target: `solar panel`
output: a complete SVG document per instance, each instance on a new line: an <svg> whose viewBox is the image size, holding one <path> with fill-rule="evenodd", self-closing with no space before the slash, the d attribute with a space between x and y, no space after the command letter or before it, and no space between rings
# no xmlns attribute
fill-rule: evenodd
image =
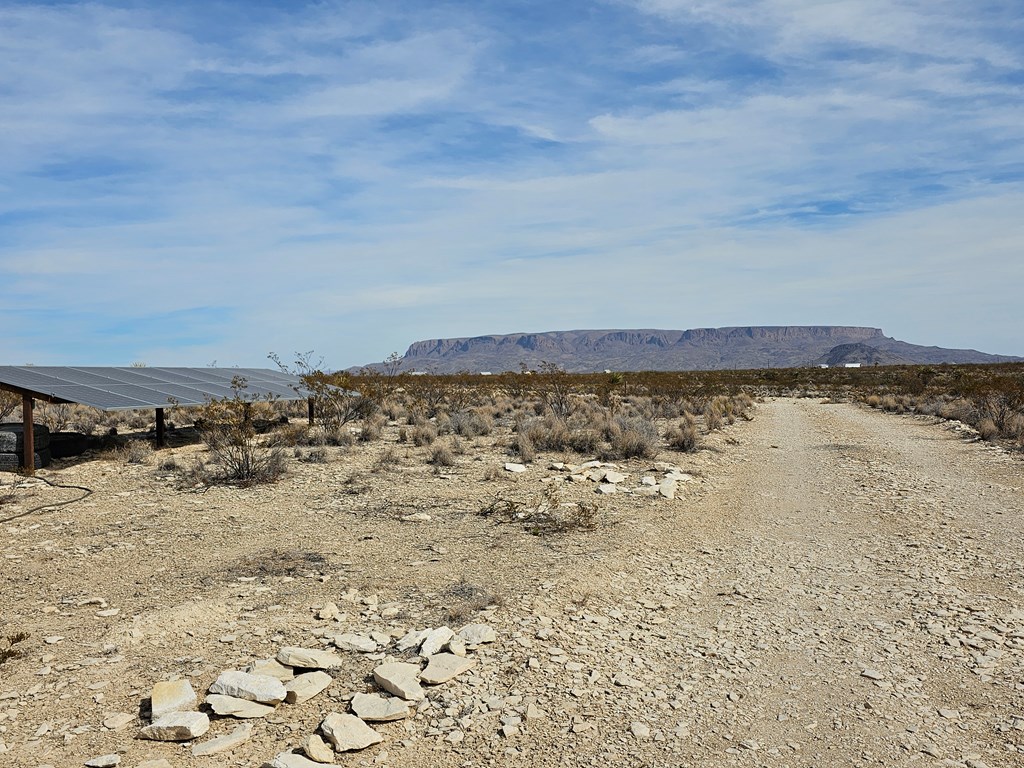
<svg viewBox="0 0 1024 768"><path fill-rule="evenodd" d="M38 396L82 404L102 410L121 410L170 407L172 400L179 405L200 405L212 399L231 398L235 393L230 384L235 377L245 379L246 386L237 393L246 400L278 399L283 400L299 400L307 397L300 378L271 369L211 368L155 368L20 366L0 366L0 384Z"/></svg>

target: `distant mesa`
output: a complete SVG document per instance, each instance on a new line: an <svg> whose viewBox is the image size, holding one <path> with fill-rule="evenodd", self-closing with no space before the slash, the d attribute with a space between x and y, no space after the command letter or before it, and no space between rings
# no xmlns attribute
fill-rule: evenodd
<svg viewBox="0 0 1024 768"><path fill-rule="evenodd" d="M1019 362L1024 358L987 354L978 351L915 345L886 336L880 328L849 326L747 326L682 330L635 329L625 330L576 330L431 339L412 343L402 359L402 371L429 371L438 373L519 371L523 365L532 370L550 362L572 372L663 370L707 370L794 367L819 365L840 366L856 363L868 365Z"/></svg>

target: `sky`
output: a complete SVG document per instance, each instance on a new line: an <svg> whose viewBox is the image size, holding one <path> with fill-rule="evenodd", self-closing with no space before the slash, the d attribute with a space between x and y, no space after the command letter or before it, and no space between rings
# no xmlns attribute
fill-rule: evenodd
<svg viewBox="0 0 1024 768"><path fill-rule="evenodd" d="M1024 6L1014 0L510 0L51 2L0 2L0 364L272 366L266 355L313 351L332 369L378 361L420 339L594 328L685 328L748 325L866 325L908 342L1024 356Z"/></svg>

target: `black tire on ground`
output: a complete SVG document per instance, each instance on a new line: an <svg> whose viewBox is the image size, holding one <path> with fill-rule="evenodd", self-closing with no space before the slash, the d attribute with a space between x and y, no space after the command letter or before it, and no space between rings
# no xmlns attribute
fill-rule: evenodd
<svg viewBox="0 0 1024 768"><path fill-rule="evenodd" d="M89 438L84 434L76 432L55 432L50 434L49 450L53 458L61 458L77 456L85 452L89 446Z"/></svg>
<svg viewBox="0 0 1024 768"><path fill-rule="evenodd" d="M23 465L22 454L15 453L4 452L0 454L0 471L20 471ZM47 448L36 452L34 455L34 465L36 469L41 469L49 465L52 460L51 451Z"/></svg>
<svg viewBox="0 0 1024 768"><path fill-rule="evenodd" d="M19 423L5 423L0 425L0 452L7 453L23 450L23 425ZM35 424L33 429L34 439L34 447L37 451L48 447L50 442L50 431L45 425Z"/></svg>

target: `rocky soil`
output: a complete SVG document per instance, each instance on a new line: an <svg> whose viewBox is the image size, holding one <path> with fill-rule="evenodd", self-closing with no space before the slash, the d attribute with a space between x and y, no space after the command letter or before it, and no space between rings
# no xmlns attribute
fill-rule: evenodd
<svg viewBox="0 0 1024 768"><path fill-rule="evenodd" d="M755 421L731 427L694 456L662 451L661 466L635 459L611 468L616 492L551 461L576 462L580 457L547 456L514 473L491 436L469 443L454 467L436 471L414 450L390 443L359 447L324 464L293 463L289 476L270 487L181 489L161 454L145 466L100 459L55 465L39 477L93 492L78 502L23 514L32 507L78 498L85 491L3 476L0 491L15 497L0 507L0 636L29 635L0 667L0 764L15 767L119 765L129 768L304 765L303 758L366 766L971 766L1024 766L1024 463L934 422L807 400L776 400L759 405ZM179 742L153 740L151 720L169 695L203 733ZM530 524L529 512L541 504L566 513L596 504L596 528L553 532ZM242 703L246 667L262 678L309 673L289 702L271 682L257 681L264 704ZM527 517L480 515L500 500ZM413 664L413 678L394 683L395 663ZM424 680L414 679L428 656L435 668ZM324 665L296 649L331 653ZM201 449L174 448L176 461ZM672 494L655 492L672 475Z"/></svg>

